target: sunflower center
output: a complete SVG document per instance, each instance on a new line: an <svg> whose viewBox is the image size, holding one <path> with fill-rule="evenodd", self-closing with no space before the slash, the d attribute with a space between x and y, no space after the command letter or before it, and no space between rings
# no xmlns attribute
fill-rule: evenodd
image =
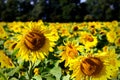
<svg viewBox="0 0 120 80"><path fill-rule="evenodd" d="M90 57L86 58L82 61L81 66L81 70L85 75L89 76L93 76L99 74L103 67L103 65L102 61L98 58L93 57Z"/></svg>
<svg viewBox="0 0 120 80"><path fill-rule="evenodd" d="M120 39L118 39L118 43L120 43Z"/></svg>
<svg viewBox="0 0 120 80"><path fill-rule="evenodd" d="M86 40L90 42L93 42L94 40L91 35L87 35L89 36L86 36Z"/></svg>
<svg viewBox="0 0 120 80"><path fill-rule="evenodd" d="M96 26L92 25L91 28L94 28Z"/></svg>
<svg viewBox="0 0 120 80"><path fill-rule="evenodd" d="M68 49L67 47L66 53L68 53L68 56L72 58L74 58L78 56L78 52L77 51L72 45L68 45Z"/></svg>
<svg viewBox="0 0 120 80"><path fill-rule="evenodd" d="M73 29L73 31L77 31L78 29L78 27L76 25Z"/></svg>
<svg viewBox="0 0 120 80"><path fill-rule="evenodd" d="M24 42L25 46L29 49L33 51L36 51L43 47L43 46L45 43L45 37L42 33L34 32L29 32L25 37Z"/></svg>

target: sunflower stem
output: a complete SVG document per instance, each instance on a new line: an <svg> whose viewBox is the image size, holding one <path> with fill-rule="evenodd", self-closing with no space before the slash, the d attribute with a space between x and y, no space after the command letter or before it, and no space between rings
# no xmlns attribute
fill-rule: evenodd
<svg viewBox="0 0 120 80"><path fill-rule="evenodd" d="M89 76L88 75L88 80L92 80L93 79Z"/></svg>
<svg viewBox="0 0 120 80"><path fill-rule="evenodd" d="M33 79L32 78L32 74L33 66L32 62L28 62L30 63L28 74L29 80Z"/></svg>

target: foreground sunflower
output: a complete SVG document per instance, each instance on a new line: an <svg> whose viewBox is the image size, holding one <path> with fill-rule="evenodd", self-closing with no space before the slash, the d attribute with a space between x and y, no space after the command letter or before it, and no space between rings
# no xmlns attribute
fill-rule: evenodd
<svg viewBox="0 0 120 80"><path fill-rule="evenodd" d="M54 41L57 41L52 37L53 36L49 34L52 33L43 25L45 24L40 23L42 24L38 23L40 24L36 23L28 23L28 27L23 33L20 39L20 40L16 46L15 50L16 49L19 49L19 51L17 55L17 57L19 57L26 61L30 60L30 61L34 62L38 59L42 60L46 57L44 56L47 56L49 52L49 50L53 45L54 47Z"/></svg>
<svg viewBox="0 0 120 80"><path fill-rule="evenodd" d="M117 60L117 55L113 53L113 54L108 55L108 53L103 53L99 54L100 53L93 55L93 54L85 56L81 56L75 60L74 60L70 66L70 70L74 71L73 72L71 76L73 78L75 78L75 80L103 80L112 79L110 78L114 77L114 73L116 73L117 75L118 71L118 67L120 67L120 61Z"/></svg>

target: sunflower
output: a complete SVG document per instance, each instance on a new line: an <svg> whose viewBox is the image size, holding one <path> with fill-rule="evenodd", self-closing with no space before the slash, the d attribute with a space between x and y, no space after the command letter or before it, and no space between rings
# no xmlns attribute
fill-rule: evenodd
<svg viewBox="0 0 120 80"><path fill-rule="evenodd" d="M111 77L116 78L117 78L117 76L119 72L119 68L117 67L120 67L120 61L116 58L118 58L118 55L114 53L116 52L115 48L111 47L112 48L108 47L105 52L106 54L107 56L108 54L108 60L109 60L108 64L110 64L109 67L111 69L112 73L111 72ZM111 58L112 58L112 59L111 60ZM113 66L114 66L114 67L113 68Z"/></svg>
<svg viewBox="0 0 120 80"><path fill-rule="evenodd" d="M59 33L60 33L62 37L67 36L67 37L70 36L69 28L71 28L66 24L65 24L60 28Z"/></svg>
<svg viewBox="0 0 120 80"><path fill-rule="evenodd" d="M20 39L17 40L20 40L17 44L15 49L19 49L19 51L17 55L17 57L19 57L26 61L30 60L30 61L34 62L38 59L43 60L45 57L46 56L48 55L49 51L50 48L54 46L54 41L56 41L53 37L52 35L48 35L52 32L48 30L46 26L45 28L45 25L41 23L34 23L32 22L27 24L28 28L26 29L25 30L22 35Z"/></svg>
<svg viewBox="0 0 120 80"><path fill-rule="evenodd" d="M110 23L115 27L118 27L119 26L119 22L115 20Z"/></svg>
<svg viewBox="0 0 120 80"><path fill-rule="evenodd" d="M8 49L9 50L13 50L17 44L18 43L14 40L6 40L4 43L4 47Z"/></svg>
<svg viewBox="0 0 120 80"><path fill-rule="evenodd" d="M88 79L95 80L105 80L110 79L114 76L113 72L117 72L118 71L118 67L120 67L120 61L117 60L117 55L114 53L113 53L109 55L107 54L109 53L102 52L104 53L92 54L85 56L79 56L78 58L71 62L70 66L70 70L74 71L73 72L71 76L71 78L75 78L75 80L90 80Z"/></svg>
<svg viewBox="0 0 120 80"><path fill-rule="evenodd" d="M11 22L13 23L9 23L7 24L9 29L15 32L22 32L22 31L24 28L24 23L22 22Z"/></svg>
<svg viewBox="0 0 120 80"><path fill-rule="evenodd" d="M120 46L120 37L117 37L115 41L115 45L118 46Z"/></svg>
<svg viewBox="0 0 120 80"><path fill-rule="evenodd" d="M35 68L34 71L34 75L38 75L39 73L39 68Z"/></svg>
<svg viewBox="0 0 120 80"><path fill-rule="evenodd" d="M85 44L85 46L87 49L92 47L96 46L98 41L97 42L97 37L96 37L89 33L85 32L81 32L80 37L80 41L84 46Z"/></svg>
<svg viewBox="0 0 120 80"><path fill-rule="evenodd" d="M117 36L120 36L120 27L118 27L117 26L116 31Z"/></svg>
<svg viewBox="0 0 120 80"><path fill-rule="evenodd" d="M84 27L80 25L82 24L76 23L72 23L74 24L71 24L69 32L70 32L70 36L69 37L71 38L79 36L80 29L81 31L83 28Z"/></svg>
<svg viewBox="0 0 120 80"><path fill-rule="evenodd" d="M9 68L14 68L15 67L11 59L6 55L5 56L5 52L2 50L0 50L0 65L1 63L0 68L6 68L4 67Z"/></svg>
<svg viewBox="0 0 120 80"><path fill-rule="evenodd" d="M1 33L0 38L3 39L7 38L8 35L7 34L2 25L0 25L0 35Z"/></svg>
<svg viewBox="0 0 120 80"><path fill-rule="evenodd" d="M117 35L115 31L111 31L106 34L107 38L107 39L110 43L114 43L115 39L116 39Z"/></svg>
<svg viewBox="0 0 120 80"><path fill-rule="evenodd" d="M110 30L114 31L116 28L117 27L112 25L115 25L110 22L104 22L103 25Z"/></svg>
<svg viewBox="0 0 120 80"><path fill-rule="evenodd" d="M69 42L65 43L65 46L60 46L59 49L60 51L60 47L62 51L63 50L60 54L61 58L60 57L61 60L62 61L60 62L65 61L65 67L66 67L70 64L71 60L75 59L78 55L78 50L76 50L80 47L73 41L74 42L67 41Z"/></svg>

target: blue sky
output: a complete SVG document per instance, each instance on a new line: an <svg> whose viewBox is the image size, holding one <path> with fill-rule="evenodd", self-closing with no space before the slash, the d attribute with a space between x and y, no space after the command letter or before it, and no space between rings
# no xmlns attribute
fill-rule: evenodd
<svg viewBox="0 0 120 80"><path fill-rule="evenodd" d="M87 0L80 0L80 3L82 3L86 1Z"/></svg>

